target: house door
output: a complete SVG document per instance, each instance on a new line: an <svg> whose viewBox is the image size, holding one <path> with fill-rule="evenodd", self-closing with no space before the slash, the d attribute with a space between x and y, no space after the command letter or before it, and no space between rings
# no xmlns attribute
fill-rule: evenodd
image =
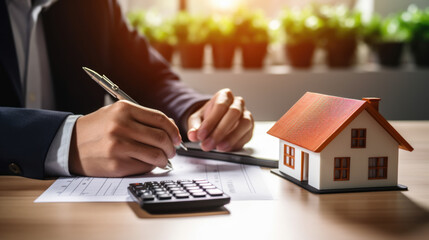
<svg viewBox="0 0 429 240"><path fill-rule="evenodd" d="M308 181L309 162L309 154L305 152L302 151L301 154L301 181Z"/></svg>

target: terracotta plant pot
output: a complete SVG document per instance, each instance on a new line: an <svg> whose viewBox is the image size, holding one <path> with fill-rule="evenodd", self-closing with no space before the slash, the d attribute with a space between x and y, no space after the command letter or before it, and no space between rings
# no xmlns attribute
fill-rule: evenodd
<svg viewBox="0 0 429 240"><path fill-rule="evenodd" d="M242 63L244 68L262 68L264 63L265 57L266 56L268 43L249 43L245 44L241 44Z"/></svg>
<svg viewBox="0 0 429 240"><path fill-rule="evenodd" d="M375 49L377 54L378 61L381 66L390 67L397 67L401 65L402 53L403 53L404 43L402 42L381 42L383 43L378 43L375 45Z"/></svg>
<svg viewBox="0 0 429 240"><path fill-rule="evenodd" d="M411 49L411 51L415 64L419 67L429 67L429 40L423 41L425 40L413 40L410 45Z"/></svg>
<svg viewBox="0 0 429 240"><path fill-rule="evenodd" d="M172 45L165 43L155 42L151 42L151 44L155 50L157 50L165 60L166 59L170 64L172 60L173 51L174 53L174 48Z"/></svg>
<svg viewBox="0 0 429 240"><path fill-rule="evenodd" d="M212 46L212 51L213 63L215 68L224 69L228 69L232 67L233 60L235 51L235 44L231 43L214 43L210 45Z"/></svg>
<svg viewBox="0 0 429 240"><path fill-rule="evenodd" d="M357 40L354 38L346 38L344 39L329 39L326 45L326 60L329 67L334 68L344 68L352 66L354 64L355 54L357 46Z"/></svg>
<svg viewBox="0 0 429 240"><path fill-rule="evenodd" d="M206 44L203 43L199 44L179 44L178 47L178 51L180 55L180 59L182 68L186 68L197 69L202 68L203 64L204 56L204 49L205 45Z"/></svg>
<svg viewBox="0 0 429 240"><path fill-rule="evenodd" d="M286 57L288 58L291 65L292 66L296 68L308 68L312 66L313 57L315 50L316 47L314 42L310 41L305 41L307 42L302 42L291 44L286 44L285 47Z"/></svg>

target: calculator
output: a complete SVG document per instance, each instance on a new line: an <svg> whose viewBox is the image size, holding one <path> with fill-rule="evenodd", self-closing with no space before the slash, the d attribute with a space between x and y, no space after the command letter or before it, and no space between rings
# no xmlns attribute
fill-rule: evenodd
<svg viewBox="0 0 429 240"><path fill-rule="evenodd" d="M152 213L184 212L191 211L197 211L208 210L220 207L230 202L230 197L210 182L204 179L197 179L193 180L179 180L151 181L139 183L131 183L128 188L129 193L136 202L138 202L142 209Z"/></svg>

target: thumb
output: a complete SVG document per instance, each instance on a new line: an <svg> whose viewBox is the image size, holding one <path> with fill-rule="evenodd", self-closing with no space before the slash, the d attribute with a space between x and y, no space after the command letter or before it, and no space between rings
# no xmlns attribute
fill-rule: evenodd
<svg viewBox="0 0 429 240"><path fill-rule="evenodd" d="M188 129L189 129L187 134L190 141L194 142L198 141L197 133L201 125L202 121L200 114L200 112L197 112L189 117L188 122Z"/></svg>

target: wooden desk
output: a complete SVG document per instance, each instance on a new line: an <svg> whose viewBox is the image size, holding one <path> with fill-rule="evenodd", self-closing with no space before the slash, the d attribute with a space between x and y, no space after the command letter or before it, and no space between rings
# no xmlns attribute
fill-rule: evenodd
<svg viewBox="0 0 429 240"><path fill-rule="evenodd" d="M415 122L406 122L391 122L394 126L409 142L415 148L415 152L400 151L399 183L409 187L409 191L403 191L317 195L308 192L285 180L270 173L268 169L264 169L264 177L274 197L274 201L235 201L225 207L230 211L196 214L152 216L139 209L136 203L32 203L36 198L52 184L54 180L35 180L18 177L0 176L0 239L176 239L358 239L429 239L429 121Z"/></svg>

